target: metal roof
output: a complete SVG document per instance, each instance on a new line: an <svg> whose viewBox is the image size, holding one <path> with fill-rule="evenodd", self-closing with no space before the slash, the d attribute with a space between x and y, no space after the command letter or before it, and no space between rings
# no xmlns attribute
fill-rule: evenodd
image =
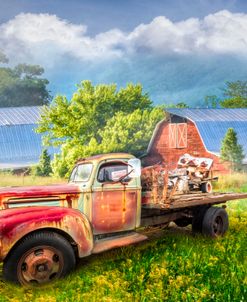
<svg viewBox="0 0 247 302"><path fill-rule="evenodd" d="M229 128L233 128L237 132L238 141L243 147L246 158L245 157L244 162L247 162L247 109L181 109L172 109L166 109L170 114L177 115L188 119L194 122L196 125L206 148L210 152L214 153L218 155L220 152L221 142Z"/></svg>
<svg viewBox="0 0 247 302"><path fill-rule="evenodd" d="M187 118L196 122L203 121L224 121L228 122L233 121L240 121L247 122L247 109L238 108L234 109L190 109L184 108L186 109L168 108L170 109L165 109L167 112Z"/></svg>
<svg viewBox="0 0 247 302"><path fill-rule="evenodd" d="M18 107L0 108L0 126L14 125L35 124L36 124L40 116L40 113L42 109L42 106L33 106L27 107L29 106L25 107Z"/></svg>

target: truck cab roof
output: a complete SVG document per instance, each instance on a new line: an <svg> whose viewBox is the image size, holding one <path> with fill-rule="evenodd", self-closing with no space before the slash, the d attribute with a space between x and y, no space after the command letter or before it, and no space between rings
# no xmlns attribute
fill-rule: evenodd
<svg viewBox="0 0 247 302"><path fill-rule="evenodd" d="M77 161L76 164L79 164L85 162L91 161L95 162L99 162L104 160L115 159L126 159L135 158L134 156L128 153L107 153L105 154L100 154L85 158L82 158Z"/></svg>

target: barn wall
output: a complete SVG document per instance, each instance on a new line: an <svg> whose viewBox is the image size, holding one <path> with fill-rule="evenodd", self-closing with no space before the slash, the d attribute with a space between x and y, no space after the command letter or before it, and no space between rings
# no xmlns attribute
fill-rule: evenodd
<svg viewBox="0 0 247 302"><path fill-rule="evenodd" d="M187 147L183 148L169 148L169 127L170 121L168 120L161 123L148 154L143 161L145 165L152 165L159 162L165 163L169 169L173 169L176 167L179 157L184 154L187 153L193 156L200 157L205 157L212 158L214 161L213 170L222 172L226 172L227 170L225 166L219 162L219 158L206 150L196 127L194 123L188 120L184 120L187 124Z"/></svg>
<svg viewBox="0 0 247 302"><path fill-rule="evenodd" d="M28 166L31 164L38 163L42 150L42 143L41 134L36 133L34 129L37 127L37 124L29 124L25 125L16 125L0 126L0 168L5 167L7 168L23 166ZM52 157L57 149L51 147L47 150Z"/></svg>

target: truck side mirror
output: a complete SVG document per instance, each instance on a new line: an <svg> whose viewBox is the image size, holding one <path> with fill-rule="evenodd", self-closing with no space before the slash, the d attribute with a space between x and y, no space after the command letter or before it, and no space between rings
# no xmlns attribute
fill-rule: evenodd
<svg viewBox="0 0 247 302"><path fill-rule="evenodd" d="M128 160L128 175L130 178L134 178L142 176L141 175L141 162L140 160L136 158L131 158L133 159Z"/></svg>

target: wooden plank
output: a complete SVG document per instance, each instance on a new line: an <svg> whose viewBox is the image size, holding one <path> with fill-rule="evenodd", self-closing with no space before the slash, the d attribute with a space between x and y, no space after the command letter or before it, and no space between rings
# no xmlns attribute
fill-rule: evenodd
<svg viewBox="0 0 247 302"><path fill-rule="evenodd" d="M192 207L197 206L211 204L217 204L224 203L231 200L243 199L247 199L247 193L213 193L209 194L205 193L206 194L202 193L199 197L198 194L193 195L191 193L189 199L187 194L185 199L182 195L181 198L177 199L172 199L170 204L166 203L152 204L143 205L144 208L169 210Z"/></svg>

